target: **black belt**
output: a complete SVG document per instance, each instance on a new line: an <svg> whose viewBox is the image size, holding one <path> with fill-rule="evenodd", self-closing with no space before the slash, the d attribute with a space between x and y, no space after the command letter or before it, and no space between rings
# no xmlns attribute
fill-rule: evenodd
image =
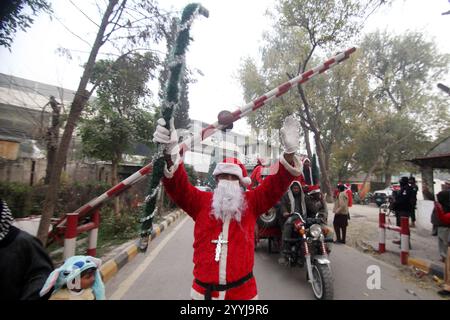
<svg viewBox="0 0 450 320"><path fill-rule="evenodd" d="M212 291L225 291L239 286L243 284L247 281L251 279L253 276L252 270L251 272L242 278L236 281L226 284L213 284L201 282L200 280L196 279L195 278L195 283L206 289L205 296L205 300L211 300L211 295Z"/></svg>

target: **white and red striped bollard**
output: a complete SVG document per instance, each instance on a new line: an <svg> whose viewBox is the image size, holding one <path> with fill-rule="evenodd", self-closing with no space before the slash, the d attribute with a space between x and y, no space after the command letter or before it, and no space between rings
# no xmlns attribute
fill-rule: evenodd
<svg viewBox="0 0 450 320"><path fill-rule="evenodd" d="M386 244L385 246L386 240L386 228L385 230L386 217L385 213L380 206L379 217L379 253L384 253L386 250Z"/></svg>
<svg viewBox="0 0 450 320"><path fill-rule="evenodd" d="M88 244L87 255L95 257L96 255L96 251L98 236L98 230L100 222L100 214L99 209L96 209L92 215L92 222L95 226L94 228L89 231L88 240Z"/></svg>
<svg viewBox="0 0 450 320"><path fill-rule="evenodd" d="M409 223L409 217L401 217L400 237L401 239L401 262L404 266L408 263L409 249L409 240L410 236Z"/></svg>
<svg viewBox="0 0 450 320"><path fill-rule="evenodd" d="M67 213L66 216L67 222L65 231L64 250L64 259L66 259L75 255L76 245L77 232L78 218L79 217L77 213Z"/></svg>

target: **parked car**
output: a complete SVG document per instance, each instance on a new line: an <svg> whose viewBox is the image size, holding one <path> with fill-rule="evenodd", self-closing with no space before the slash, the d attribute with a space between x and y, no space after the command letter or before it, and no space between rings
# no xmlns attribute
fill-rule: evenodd
<svg viewBox="0 0 450 320"><path fill-rule="evenodd" d="M392 196L392 194L393 190L389 187L388 188L381 190L376 190L374 193L373 197L378 207L380 207L383 203L387 203L390 196Z"/></svg>

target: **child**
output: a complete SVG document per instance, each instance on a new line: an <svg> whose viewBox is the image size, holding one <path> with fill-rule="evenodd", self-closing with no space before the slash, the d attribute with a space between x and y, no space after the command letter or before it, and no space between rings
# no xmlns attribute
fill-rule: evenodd
<svg viewBox="0 0 450 320"><path fill-rule="evenodd" d="M105 300L105 291L99 268L101 264L101 260L90 256L75 256L68 258L62 266L54 270L50 275L40 293L42 297L53 288L53 291L49 300Z"/></svg>

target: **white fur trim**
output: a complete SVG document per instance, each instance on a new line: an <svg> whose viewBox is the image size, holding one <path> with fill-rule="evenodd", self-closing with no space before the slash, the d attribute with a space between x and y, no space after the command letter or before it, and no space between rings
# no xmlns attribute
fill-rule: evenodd
<svg viewBox="0 0 450 320"><path fill-rule="evenodd" d="M175 173L178 168L179 165L181 161L179 156L177 156L177 157L170 169L170 171L167 167L167 163L164 164L164 168L163 173L164 171L164 176L169 179L173 178L174 173Z"/></svg>
<svg viewBox="0 0 450 320"><path fill-rule="evenodd" d="M252 184L251 183L251 178L249 177L245 177L243 178L242 179L242 183L247 186L248 185Z"/></svg>
<svg viewBox="0 0 450 320"><path fill-rule="evenodd" d="M296 176L300 176L302 173L302 169L303 167L300 161L297 156L294 156L294 167L289 164L285 159L283 154L280 158L280 162L286 169L291 175Z"/></svg>
<svg viewBox="0 0 450 320"><path fill-rule="evenodd" d="M248 177L243 177L242 171L241 167L237 164L231 163L218 163L213 173L213 177L214 176L224 173L231 174L237 176L243 185L246 186L250 184L252 180Z"/></svg>

